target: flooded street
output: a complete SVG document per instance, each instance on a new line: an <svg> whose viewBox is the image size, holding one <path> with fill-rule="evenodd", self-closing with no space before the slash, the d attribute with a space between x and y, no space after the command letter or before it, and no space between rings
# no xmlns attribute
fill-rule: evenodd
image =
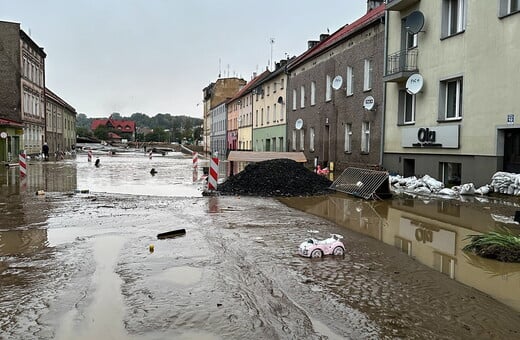
<svg viewBox="0 0 520 340"><path fill-rule="evenodd" d="M28 180L20 183L16 167L0 170L0 339L7 339L435 339L520 339L520 264L509 264L473 257L461 251L467 235L516 226L505 222L520 207L491 200L466 202L397 198L386 201L370 202L338 194L307 198L201 197L201 171L193 173L190 159L177 154L148 158L141 154L99 156L101 167L96 167L80 154L76 160L30 163ZM332 233L342 234L347 249L344 257L304 258L297 255L297 246L308 237L326 238ZM184 236L158 240L156 234L182 228L187 229ZM37 190L45 190L45 195L36 195Z"/></svg>

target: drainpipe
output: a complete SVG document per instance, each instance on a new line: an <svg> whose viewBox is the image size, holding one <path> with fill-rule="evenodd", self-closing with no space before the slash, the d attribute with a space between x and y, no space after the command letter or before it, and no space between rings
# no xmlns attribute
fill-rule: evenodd
<svg viewBox="0 0 520 340"><path fill-rule="evenodd" d="M380 166L383 167L384 146L385 130L386 108L386 98L387 82L383 82L383 103L381 127L381 141L380 162ZM386 75L387 69L387 55L388 51L387 50L388 38L389 16L389 12L385 7L385 26L384 51L383 77Z"/></svg>

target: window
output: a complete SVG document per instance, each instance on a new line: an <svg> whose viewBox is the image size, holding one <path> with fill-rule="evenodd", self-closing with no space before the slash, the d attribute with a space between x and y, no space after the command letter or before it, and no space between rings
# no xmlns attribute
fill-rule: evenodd
<svg viewBox="0 0 520 340"><path fill-rule="evenodd" d="M267 106L266 122L268 124L269 124L270 118L270 106Z"/></svg>
<svg viewBox="0 0 520 340"><path fill-rule="evenodd" d="M311 83L311 101L310 105L312 106L316 104L316 83L317 82L313 81Z"/></svg>
<svg viewBox="0 0 520 340"><path fill-rule="evenodd" d="M347 96L353 95L353 68L349 66L348 68L347 66L347 71L346 88L346 92Z"/></svg>
<svg viewBox="0 0 520 340"><path fill-rule="evenodd" d="M284 79L281 79L280 82L280 89L283 89L284 87Z"/></svg>
<svg viewBox="0 0 520 340"><path fill-rule="evenodd" d="M441 82L440 91L441 106L439 120L445 120L460 119L462 116L462 106L463 84L463 78L456 78Z"/></svg>
<svg viewBox="0 0 520 340"><path fill-rule="evenodd" d="M270 94L270 86L267 86L267 96L271 95Z"/></svg>
<svg viewBox="0 0 520 340"><path fill-rule="evenodd" d="M331 90L331 77L332 76L328 75L326 77L326 93L325 100L330 102L332 93Z"/></svg>
<svg viewBox="0 0 520 340"><path fill-rule="evenodd" d="M442 37L447 37L458 33L464 31L465 27L465 20L466 0L443 0L443 16L442 33Z"/></svg>
<svg viewBox="0 0 520 340"><path fill-rule="evenodd" d="M276 104L273 104L273 124L276 120L277 122L277 108Z"/></svg>
<svg viewBox="0 0 520 340"><path fill-rule="evenodd" d="M441 177L446 187L450 187L457 186L461 184L461 163L446 163L442 162L438 165L440 165Z"/></svg>
<svg viewBox="0 0 520 340"><path fill-rule="evenodd" d="M304 136L305 138L304 130L302 129L298 130L300 131L300 151L304 151Z"/></svg>
<svg viewBox="0 0 520 340"><path fill-rule="evenodd" d="M351 123L347 123L346 125L345 123L345 135L344 150L346 153L350 153L352 151L351 147L352 133L352 125Z"/></svg>
<svg viewBox="0 0 520 340"><path fill-rule="evenodd" d="M312 152L314 152L315 148L314 145L315 141L315 137L314 128L310 128L309 135L310 141L309 146L309 150Z"/></svg>
<svg viewBox="0 0 520 340"><path fill-rule="evenodd" d="M371 60L366 59L364 62L364 85L363 90L366 91L370 90L372 87L372 64Z"/></svg>
<svg viewBox="0 0 520 340"><path fill-rule="evenodd" d="M507 16L507 15L520 11L520 0L500 0L499 17Z"/></svg>
<svg viewBox="0 0 520 340"><path fill-rule="evenodd" d="M364 153L368 153L370 149L370 122L363 122L362 125L362 129L361 134L362 132L361 139L361 152Z"/></svg>
<svg viewBox="0 0 520 340"><path fill-rule="evenodd" d="M398 124L411 124L415 123L416 96L408 93L405 89L399 90L398 117Z"/></svg>
<svg viewBox="0 0 520 340"><path fill-rule="evenodd" d="M292 105L293 103L292 108L294 110L296 110L297 106L297 90L295 89L293 89L293 98Z"/></svg>
<svg viewBox="0 0 520 340"><path fill-rule="evenodd" d="M258 117L259 119L258 114L258 110L256 110L255 119L255 126L258 126L258 119L259 121Z"/></svg>
<svg viewBox="0 0 520 340"><path fill-rule="evenodd" d="M261 126L265 125L264 124L264 108L261 108L261 116L260 114L261 120Z"/></svg>
<svg viewBox="0 0 520 340"><path fill-rule="evenodd" d="M273 84L273 93L276 93L277 89L277 84L275 81Z"/></svg>
<svg viewBox="0 0 520 340"><path fill-rule="evenodd" d="M302 84L300 91L300 107L303 108L305 107L305 88Z"/></svg>
<svg viewBox="0 0 520 340"><path fill-rule="evenodd" d="M293 130L292 133L292 150L295 151L296 151L296 130Z"/></svg>

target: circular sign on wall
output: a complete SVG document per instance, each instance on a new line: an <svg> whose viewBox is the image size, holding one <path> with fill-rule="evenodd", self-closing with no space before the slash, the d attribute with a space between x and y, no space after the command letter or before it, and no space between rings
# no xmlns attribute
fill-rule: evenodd
<svg viewBox="0 0 520 340"><path fill-rule="evenodd" d="M363 106L365 109L370 111L373 110L373 109L375 105L375 101L373 97L372 96L368 96L364 99L363 104Z"/></svg>
<svg viewBox="0 0 520 340"><path fill-rule="evenodd" d="M0 135L0 137L4 139L8 137L6 136L8 136L6 132L1 132Z"/></svg>

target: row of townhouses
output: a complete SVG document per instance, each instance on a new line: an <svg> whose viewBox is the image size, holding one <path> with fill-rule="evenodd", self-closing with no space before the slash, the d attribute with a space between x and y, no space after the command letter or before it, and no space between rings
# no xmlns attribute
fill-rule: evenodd
<svg viewBox="0 0 520 340"><path fill-rule="evenodd" d="M46 75L45 70L45 64L46 54L43 48L39 46L20 28L20 24L16 23L0 21L0 162L10 162L17 159L19 153L23 150L28 154L41 154L43 143L47 143L51 152L71 150L75 146L76 136L76 110L45 86Z"/></svg>
<svg viewBox="0 0 520 340"><path fill-rule="evenodd" d="M207 152L217 152L223 159L230 150L259 151L303 151L310 165L315 162L341 170L347 167L384 168L391 172L407 176L428 174L450 185L472 182L478 185L489 183L492 175L497 171L520 172L520 126L517 119L520 109L517 91L520 86L520 41L516 36L520 29L520 2L515 0L444 0L434 1L406 0L376 1L368 0L366 15L330 34L322 34L317 41L308 41L308 49L300 55L278 63L275 68L254 76L249 82L236 78L219 79L203 89L204 115L204 147Z"/></svg>

